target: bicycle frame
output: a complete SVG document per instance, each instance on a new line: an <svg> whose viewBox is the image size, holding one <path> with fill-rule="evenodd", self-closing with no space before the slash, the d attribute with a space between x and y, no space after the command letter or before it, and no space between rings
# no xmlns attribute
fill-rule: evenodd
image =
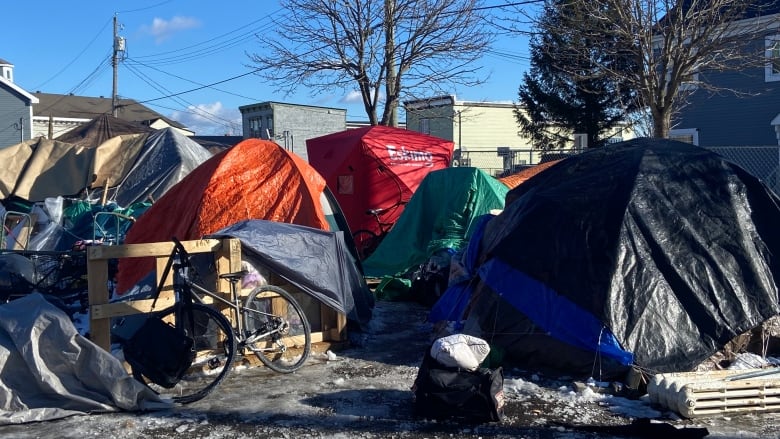
<svg viewBox="0 0 780 439"><path fill-rule="evenodd" d="M243 318L246 313L254 313L260 315L273 316L273 314L263 312L245 307L241 301L236 291L235 283L231 282L231 299L229 300L214 292L196 283L184 275L182 280L191 288L203 295L218 301L231 309L231 312L234 319L234 334L241 345L251 343L261 338L269 336L278 330L261 333L245 334ZM206 304L203 298L197 294L193 294L193 298L202 304Z"/></svg>
<svg viewBox="0 0 780 439"><path fill-rule="evenodd" d="M213 308L212 304L221 304L230 309L234 322L226 318L227 328L236 342L236 348L241 350L248 349L258 356L265 365L276 371L287 373L300 367L310 351L310 332L309 325L301 308L288 293L276 286L259 287L267 290L253 290L246 300L268 299L272 309L268 312L248 306L243 302L238 290L238 283L245 271L223 274L219 277L228 280L231 285L229 298L225 298L225 293L211 290L197 283L190 274L191 266L188 253L179 240L173 238L174 246L159 282L152 308L158 296L165 286L168 277L173 270L172 286L175 297L174 306L180 306L185 312L195 304L207 307L221 314L221 310ZM262 355L266 353L286 353L288 348L286 342L298 340L298 333L287 339L291 326L287 318L277 314L273 307L275 296L292 305L293 312L300 316L302 323L303 338L305 347L302 361L295 364L293 369L280 365L274 366L276 360L267 360ZM257 316L257 321L262 323L256 327L246 327L250 321L249 316ZM206 298L211 298L211 303L206 303ZM255 346L256 342L263 346Z"/></svg>

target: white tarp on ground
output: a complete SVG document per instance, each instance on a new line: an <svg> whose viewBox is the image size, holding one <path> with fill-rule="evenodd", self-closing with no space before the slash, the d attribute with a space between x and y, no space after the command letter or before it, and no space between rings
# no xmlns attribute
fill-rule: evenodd
<svg viewBox="0 0 780 439"><path fill-rule="evenodd" d="M22 423L55 419L77 414L126 410L150 410L170 407L170 403L164 402L151 390L127 374L120 360L80 335L67 315L49 302L41 294L35 293L0 306L0 425Z"/></svg>

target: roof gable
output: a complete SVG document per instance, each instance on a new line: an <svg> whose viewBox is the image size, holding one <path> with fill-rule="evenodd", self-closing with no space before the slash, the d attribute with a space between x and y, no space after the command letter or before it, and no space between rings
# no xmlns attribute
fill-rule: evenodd
<svg viewBox="0 0 780 439"><path fill-rule="evenodd" d="M40 93L34 93L40 102L34 109L34 116L46 117L50 116L66 118L94 119L105 114L112 114L112 99L104 97L94 97ZM164 116L131 99L119 99L118 104L117 118L127 121L140 123L161 119L171 126L181 129L187 129L183 125Z"/></svg>
<svg viewBox="0 0 780 439"><path fill-rule="evenodd" d="M7 89L21 98L27 101L28 104L35 104L39 103L38 98L23 89L15 84L5 79L0 76L0 86Z"/></svg>

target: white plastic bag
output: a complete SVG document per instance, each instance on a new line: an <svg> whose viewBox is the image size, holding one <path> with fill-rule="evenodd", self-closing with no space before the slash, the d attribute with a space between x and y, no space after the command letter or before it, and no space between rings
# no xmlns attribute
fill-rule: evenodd
<svg viewBox="0 0 780 439"><path fill-rule="evenodd" d="M448 367L456 367L470 371L475 371L488 355L490 348L488 344L485 340L475 337L463 334L455 334L434 340L430 352L432 357L441 364Z"/></svg>

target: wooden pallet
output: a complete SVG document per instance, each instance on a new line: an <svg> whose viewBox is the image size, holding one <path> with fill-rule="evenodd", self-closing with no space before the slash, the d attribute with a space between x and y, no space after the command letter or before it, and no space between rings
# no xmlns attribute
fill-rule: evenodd
<svg viewBox="0 0 780 439"><path fill-rule="evenodd" d="M648 396L651 402L679 413L683 417L690 418L739 413L780 411L780 368L766 369L734 370L660 374L654 376L648 384Z"/></svg>

